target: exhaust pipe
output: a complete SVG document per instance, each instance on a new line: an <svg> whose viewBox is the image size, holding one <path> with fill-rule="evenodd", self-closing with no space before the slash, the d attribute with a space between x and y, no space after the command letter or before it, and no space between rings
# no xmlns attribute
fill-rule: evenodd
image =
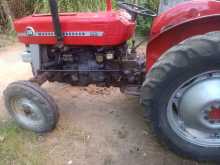
<svg viewBox="0 0 220 165"><path fill-rule="evenodd" d="M58 44L63 44L63 42L64 38L62 33L60 20L59 17L58 9L57 0L49 0L49 4L52 17L53 24L55 33L57 40Z"/></svg>

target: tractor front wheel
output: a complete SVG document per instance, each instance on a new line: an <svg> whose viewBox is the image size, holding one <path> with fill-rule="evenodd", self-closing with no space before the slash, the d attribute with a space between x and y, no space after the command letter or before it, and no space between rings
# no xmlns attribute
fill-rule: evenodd
<svg viewBox="0 0 220 165"><path fill-rule="evenodd" d="M167 144L170 149L176 153L196 160L203 161L211 160L212 161L220 161L220 32L212 32L207 34L190 38L167 51L154 65L147 75L142 88L141 100L145 107L146 111L150 111L152 122L155 132L161 140Z"/></svg>
<svg viewBox="0 0 220 165"><path fill-rule="evenodd" d="M22 127L29 130L39 133L44 133L50 131L55 127L58 120L58 109L56 104L52 98L42 89L41 89L39 85L32 83L28 81L19 81L13 83L8 86L4 92L4 95L6 108L14 120Z"/></svg>

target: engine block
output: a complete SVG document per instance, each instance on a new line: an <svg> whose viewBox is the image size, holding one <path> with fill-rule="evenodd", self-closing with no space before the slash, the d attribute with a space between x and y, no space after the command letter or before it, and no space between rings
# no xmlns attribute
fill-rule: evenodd
<svg viewBox="0 0 220 165"><path fill-rule="evenodd" d="M143 80L144 76L144 59L139 58L134 54L129 53L127 44L123 44L118 46L112 47L97 47L87 46L89 47L66 46L61 49L55 46L37 45L29 45L26 51L23 56L24 57L24 61L32 63L32 68L35 76L44 72L48 72L52 74L49 78L49 81L55 81L68 83L74 85L82 86L86 86L90 84L95 84L99 86L111 86L120 87L128 85L128 84L132 85L140 85Z"/></svg>

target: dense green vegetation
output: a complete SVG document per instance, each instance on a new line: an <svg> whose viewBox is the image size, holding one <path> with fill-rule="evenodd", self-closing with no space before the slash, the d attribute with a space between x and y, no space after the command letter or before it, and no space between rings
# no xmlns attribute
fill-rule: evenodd
<svg viewBox="0 0 220 165"><path fill-rule="evenodd" d="M36 13L49 12L48 5L48 0L1 0L0 3L0 32L7 32L11 31L11 27L12 21L14 18L18 18L27 15L31 14L35 12ZM74 11L91 11L104 10L105 8L105 0L58 0L60 13L61 12ZM149 28L151 23L151 18L146 19L140 18L138 20L138 25L137 29L141 34L146 33L146 32ZM148 7L149 7L154 10L157 10L159 0L128 0L126 1L135 2L139 2L137 3L143 6ZM117 8L116 1L117 0L113 0L113 4L114 8Z"/></svg>

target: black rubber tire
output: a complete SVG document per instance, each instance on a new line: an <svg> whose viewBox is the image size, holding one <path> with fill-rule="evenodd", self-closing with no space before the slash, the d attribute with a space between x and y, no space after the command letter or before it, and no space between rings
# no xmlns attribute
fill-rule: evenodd
<svg viewBox="0 0 220 165"><path fill-rule="evenodd" d="M59 116L58 109L58 108L55 102L52 97L49 96L46 91L45 91L36 84L32 83L28 81L19 81L13 83L8 86L4 92L4 96L5 104L7 110L12 117L21 127L32 131L38 133L45 133L50 131L54 129L58 121ZM11 106L11 101L13 97L23 97L27 98L31 100L40 107L39 112L37 112L44 116L44 121L42 124L34 126L26 125L20 121L16 119L15 114L12 107Z"/></svg>
<svg viewBox="0 0 220 165"><path fill-rule="evenodd" d="M220 147L203 147L192 144L186 141L181 138L174 132L169 124L167 117L167 105L170 98L174 91L184 82L188 80L196 75L206 72L210 70L220 70L220 32L212 32L204 35L196 36L188 39L182 42L176 46L172 48L162 55L158 61L154 65L151 69L146 76L146 80L143 84L141 92L141 101L145 108L145 110L150 112L150 118L152 122L154 132L155 132L159 139L167 145L169 149L182 156L193 159L199 161L220 161Z"/></svg>

